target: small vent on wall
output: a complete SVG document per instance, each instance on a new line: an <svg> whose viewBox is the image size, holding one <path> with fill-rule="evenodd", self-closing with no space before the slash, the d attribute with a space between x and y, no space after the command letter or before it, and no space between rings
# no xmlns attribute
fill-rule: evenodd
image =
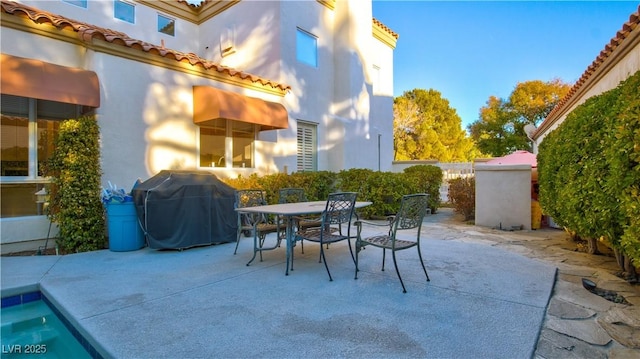
<svg viewBox="0 0 640 359"><path fill-rule="evenodd" d="M224 57L232 54L236 52L235 45L234 36L234 32L232 27L227 27L221 32L220 37L220 46L221 56Z"/></svg>

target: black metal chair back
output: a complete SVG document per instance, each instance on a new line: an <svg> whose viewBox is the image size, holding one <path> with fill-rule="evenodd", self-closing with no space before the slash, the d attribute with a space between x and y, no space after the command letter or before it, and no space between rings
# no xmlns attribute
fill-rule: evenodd
<svg viewBox="0 0 640 359"><path fill-rule="evenodd" d="M395 217L395 221L392 230L392 237L394 237L398 230L405 230L418 228L417 236L416 240L419 241L420 235L420 230L429 205L429 194L413 194L403 196L399 210Z"/></svg>
<svg viewBox="0 0 640 359"><path fill-rule="evenodd" d="M355 259L350 241L351 237L350 230L357 196L357 192L341 192L329 194L324 211L322 212L320 226L302 229L296 233L296 240L303 240L320 243L320 261L324 262L330 281L332 281L332 277L326 260L325 251L325 245L345 240L347 240L351 256L355 264ZM343 228L346 227L346 232Z"/></svg>
<svg viewBox="0 0 640 359"><path fill-rule="evenodd" d="M300 188L283 188L279 190L279 203L288 203L305 202L307 201L304 189Z"/></svg>
<svg viewBox="0 0 640 359"><path fill-rule="evenodd" d="M355 206L357 194L356 192L341 192L339 193L333 193L329 195L322 218L323 226L330 225L340 225L338 228L341 229L341 225L347 223L350 225Z"/></svg>
<svg viewBox="0 0 640 359"><path fill-rule="evenodd" d="M422 258L420 246L420 239L422 224L429 207L429 194L420 193L420 194L403 195L399 210L395 216L390 216L387 223L383 224L363 221L359 220L355 222L357 229L356 250L355 259L356 266L355 279L358 279L359 263L359 252L366 246L371 246L383 249L382 264L382 272L384 269L386 250L391 250L395 269L402 286L404 294L406 289L397 265L396 255L396 251L417 247L419 259L427 280L430 280ZM362 237L362 227L365 223L372 226L384 226L389 228L388 235L375 235L367 237ZM398 232L403 230L411 230L416 232L415 238L409 239L406 238L398 239Z"/></svg>
<svg viewBox="0 0 640 359"><path fill-rule="evenodd" d="M236 255L242 233L251 234L253 231L254 241L259 244L254 244L254 258L256 251L256 246L261 247L267 234L279 231L278 225L271 223L265 214L261 213L247 213L237 212L237 239L234 253ZM267 204L264 191L259 189L246 189L235 191L235 208L241 208L259 206Z"/></svg>

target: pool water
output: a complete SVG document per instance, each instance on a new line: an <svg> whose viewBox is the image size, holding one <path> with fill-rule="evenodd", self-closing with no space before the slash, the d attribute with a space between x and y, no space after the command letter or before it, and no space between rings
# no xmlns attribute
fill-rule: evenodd
<svg viewBox="0 0 640 359"><path fill-rule="evenodd" d="M64 324L42 299L9 306L1 308L1 358L91 358L91 356L71 333Z"/></svg>

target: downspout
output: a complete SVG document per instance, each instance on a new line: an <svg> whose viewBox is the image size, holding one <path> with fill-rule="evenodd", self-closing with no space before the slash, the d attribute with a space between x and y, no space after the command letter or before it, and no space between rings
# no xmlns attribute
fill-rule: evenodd
<svg viewBox="0 0 640 359"><path fill-rule="evenodd" d="M378 134L378 171L382 170L381 169L381 134Z"/></svg>

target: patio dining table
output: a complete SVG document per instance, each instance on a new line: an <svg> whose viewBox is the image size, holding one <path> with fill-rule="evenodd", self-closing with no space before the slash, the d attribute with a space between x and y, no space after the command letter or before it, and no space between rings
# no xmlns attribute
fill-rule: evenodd
<svg viewBox="0 0 640 359"><path fill-rule="evenodd" d="M299 202L278 204L238 208L235 210L243 213L262 213L285 217L286 227L286 262L287 260L285 275L289 274L290 263L293 272L293 249L295 242L293 223L293 218L299 216L322 213L325 209L327 201L309 201L307 202ZM362 201L358 201L354 204L356 209L368 206L373 202ZM247 265L251 263L252 259Z"/></svg>

